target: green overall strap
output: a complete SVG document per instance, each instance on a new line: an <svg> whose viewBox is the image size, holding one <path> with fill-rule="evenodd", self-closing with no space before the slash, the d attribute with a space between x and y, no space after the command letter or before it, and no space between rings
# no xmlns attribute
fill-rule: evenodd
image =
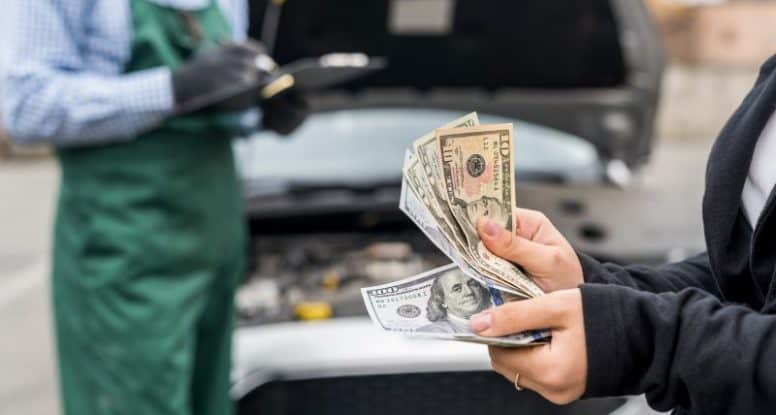
<svg viewBox="0 0 776 415"><path fill-rule="evenodd" d="M130 414L227 415L234 411L228 395L234 290L242 274L245 242L243 203L236 174L228 126L230 118L224 114L206 113L172 118L158 128L127 142L86 148L60 150L58 154L62 167L62 181L55 233L53 292L62 390L66 415ZM126 73L161 66L176 68L199 49L231 40L230 28L215 2L203 9L189 12L191 17L185 19L179 11L144 0L131 0L133 38ZM189 26L193 22L201 31L194 37Z"/></svg>

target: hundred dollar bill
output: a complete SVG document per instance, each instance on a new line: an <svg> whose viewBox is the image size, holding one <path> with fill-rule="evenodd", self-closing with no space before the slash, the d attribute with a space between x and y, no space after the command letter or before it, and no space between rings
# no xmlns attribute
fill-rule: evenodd
<svg viewBox="0 0 776 415"><path fill-rule="evenodd" d="M372 287L362 288L362 294L366 307L373 322L385 331L399 332L421 337L464 341L510 347L533 345L549 338L551 334L548 330L522 333L496 338L489 338L475 335L469 327L469 319L475 314L495 306L489 290L484 285L464 273L456 265L450 264L401 281Z"/></svg>
<svg viewBox="0 0 776 415"><path fill-rule="evenodd" d="M483 244L476 229L476 222L483 217L487 217L498 225L510 232L515 232L517 223L513 215L515 203L513 145L513 129L511 124L492 125L453 129L440 129L436 131L437 148L441 159L440 166L445 188L446 200L455 219L463 233L474 260L483 266L488 274L501 279L521 290L531 297L542 295L541 289L517 267L507 261L490 254Z"/></svg>

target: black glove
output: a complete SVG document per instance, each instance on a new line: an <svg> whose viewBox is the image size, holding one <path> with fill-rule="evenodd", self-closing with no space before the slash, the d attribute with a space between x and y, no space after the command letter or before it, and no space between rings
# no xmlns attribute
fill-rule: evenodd
<svg viewBox="0 0 776 415"><path fill-rule="evenodd" d="M265 53L263 48L260 44L250 41L243 44L227 44L204 50L196 54L172 74L172 83L176 108L179 113L186 113L202 109L211 109L223 111L237 111L256 106L259 100L259 87L266 74L257 68L255 61L258 56Z"/></svg>
<svg viewBox="0 0 776 415"><path fill-rule="evenodd" d="M285 92L261 102L261 106L263 113L262 122L263 128L274 131L283 135L287 135L291 133L303 123L307 117L308 109L306 101L299 95L289 92Z"/></svg>

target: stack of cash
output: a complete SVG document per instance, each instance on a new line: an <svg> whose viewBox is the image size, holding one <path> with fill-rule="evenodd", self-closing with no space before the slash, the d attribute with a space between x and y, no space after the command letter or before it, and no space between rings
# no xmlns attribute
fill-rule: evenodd
<svg viewBox="0 0 776 415"><path fill-rule="evenodd" d="M480 239L477 229L478 220L484 217L511 233L516 231L517 221L514 216L515 196L513 129L512 124L480 125L476 113L471 113L417 139L405 157L400 207L438 248L452 260L454 264L397 282L361 289L370 317L383 329L433 337L508 346L531 344L548 337L548 332L523 333L498 339L484 338L475 335L469 330L468 319L474 314L505 302L542 296L542 290L516 265L491 254Z"/></svg>

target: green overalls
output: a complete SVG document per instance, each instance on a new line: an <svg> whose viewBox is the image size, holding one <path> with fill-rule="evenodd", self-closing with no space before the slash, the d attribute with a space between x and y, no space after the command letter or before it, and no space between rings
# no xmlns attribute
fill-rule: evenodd
<svg viewBox="0 0 776 415"><path fill-rule="evenodd" d="M160 127L125 143L58 151L63 173L55 233L53 292L62 390L66 415L230 414L234 411L228 395L231 341L234 317L233 295L243 270L245 238L243 210L230 142L229 117L212 113L173 118ZM231 39L230 27L214 2L203 10L190 12L200 29L196 37L178 11L141 0L131 0L133 30L132 53L126 73L161 66L175 69L198 49Z"/></svg>

